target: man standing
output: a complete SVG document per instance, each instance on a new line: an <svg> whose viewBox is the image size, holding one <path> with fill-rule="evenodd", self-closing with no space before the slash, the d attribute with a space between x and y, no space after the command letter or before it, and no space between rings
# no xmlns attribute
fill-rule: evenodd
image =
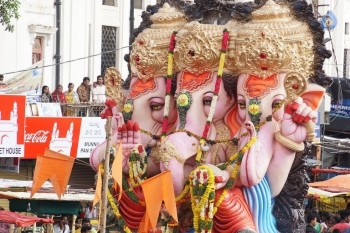
<svg viewBox="0 0 350 233"><path fill-rule="evenodd" d="M106 99L106 89L104 84L103 83L103 78L100 74L98 77L97 75L97 80L96 87L95 85L92 89L92 94L93 102L96 103L100 104L104 104Z"/></svg>
<svg viewBox="0 0 350 233"><path fill-rule="evenodd" d="M77 89L77 93L80 101L82 103L86 103L90 101L90 89L91 91L90 81L89 77L84 77L83 82Z"/></svg>
<svg viewBox="0 0 350 233"><path fill-rule="evenodd" d="M310 213L307 217L307 224L306 228L305 233L317 233L317 232L314 227L316 226L317 220L317 215L314 213Z"/></svg>
<svg viewBox="0 0 350 233"><path fill-rule="evenodd" d="M70 233L70 228L68 224L68 220L66 216L62 216L62 217L59 222L56 223L53 227L54 233Z"/></svg>
<svg viewBox="0 0 350 233"><path fill-rule="evenodd" d="M89 218L84 218L82 221L82 229L85 227L90 227L91 233L97 233L96 228L95 230L92 226Z"/></svg>

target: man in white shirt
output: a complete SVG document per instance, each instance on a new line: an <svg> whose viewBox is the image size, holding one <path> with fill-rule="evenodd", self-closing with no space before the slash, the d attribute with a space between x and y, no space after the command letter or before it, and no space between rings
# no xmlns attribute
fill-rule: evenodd
<svg viewBox="0 0 350 233"><path fill-rule="evenodd" d="M54 233L70 233L70 228L68 224L68 221L66 216L62 216L61 220L55 224L54 223L53 229Z"/></svg>
<svg viewBox="0 0 350 233"><path fill-rule="evenodd" d="M92 203L87 203L85 211L85 213L84 217L87 218L91 219L99 217L97 215L97 211L95 206L94 208Z"/></svg>
<svg viewBox="0 0 350 233"><path fill-rule="evenodd" d="M104 104L106 99L106 89L104 84L103 83L103 79L101 75L99 75L98 77L97 75L97 80L96 87L94 84L94 87L92 89L92 94L93 102L96 103L100 104Z"/></svg>

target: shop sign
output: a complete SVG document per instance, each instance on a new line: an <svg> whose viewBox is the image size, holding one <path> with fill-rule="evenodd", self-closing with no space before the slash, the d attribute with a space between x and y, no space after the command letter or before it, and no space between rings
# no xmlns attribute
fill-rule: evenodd
<svg viewBox="0 0 350 233"><path fill-rule="evenodd" d="M24 135L25 115L25 111L26 97L21 95L0 95L0 151L0 158L13 157L24 157Z"/></svg>
<svg viewBox="0 0 350 233"><path fill-rule="evenodd" d="M25 142L25 158L30 159L34 159L39 155L43 155L47 148L54 151L67 155L71 157L76 157L77 153L77 148L79 139L81 123L81 118L59 117L26 117Z"/></svg>

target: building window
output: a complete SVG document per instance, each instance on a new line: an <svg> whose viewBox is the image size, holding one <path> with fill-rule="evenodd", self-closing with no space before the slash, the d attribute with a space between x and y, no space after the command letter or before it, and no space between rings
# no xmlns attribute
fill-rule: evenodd
<svg viewBox="0 0 350 233"><path fill-rule="evenodd" d="M349 35L349 23L345 23L345 35Z"/></svg>
<svg viewBox="0 0 350 233"><path fill-rule="evenodd" d="M116 67L116 58L119 51L115 50L117 49L117 28L115 27L106 26L102 26L102 46L101 50L102 54L101 57L101 73L103 76L106 69L106 68L111 67Z"/></svg>
<svg viewBox="0 0 350 233"><path fill-rule="evenodd" d="M102 4L104 5L113 6L117 6L117 0L103 0Z"/></svg>
<svg viewBox="0 0 350 233"><path fill-rule="evenodd" d="M134 8L137 9L144 9L142 8L143 2L142 0L134 0Z"/></svg>
<svg viewBox="0 0 350 233"><path fill-rule="evenodd" d="M344 60L343 65L344 63L343 68L343 77L346 78L350 78L350 63L349 65L350 61L350 49L344 49Z"/></svg>
<svg viewBox="0 0 350 233"><path fill-rule="evenodd" d="M34 43L32 47L32 64L34 64L42 60L43 54L43 37L36 37L34 41Z"/></svg>

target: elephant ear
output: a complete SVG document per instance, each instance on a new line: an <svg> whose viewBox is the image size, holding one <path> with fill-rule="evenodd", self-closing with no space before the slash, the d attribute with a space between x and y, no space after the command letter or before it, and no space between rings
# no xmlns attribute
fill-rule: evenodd
<svg viewBox="0 0 350 233"><path fill-rule="evenodd" d="M305 92L300 96L307 105L315 111L318 109L322 101L323 97L325 93L325 88L313 83L309 83Z"/></svg>
<svg viewBox="0 0 350 233"><path fill-rule="evenodd" d="M224 121L229 128L231 132L231 136L235 136L236 134L239 130L240 129L243 122L240 122L237 117L238 113L238 106L236 103L228 112L225 116Z"/></svg>

